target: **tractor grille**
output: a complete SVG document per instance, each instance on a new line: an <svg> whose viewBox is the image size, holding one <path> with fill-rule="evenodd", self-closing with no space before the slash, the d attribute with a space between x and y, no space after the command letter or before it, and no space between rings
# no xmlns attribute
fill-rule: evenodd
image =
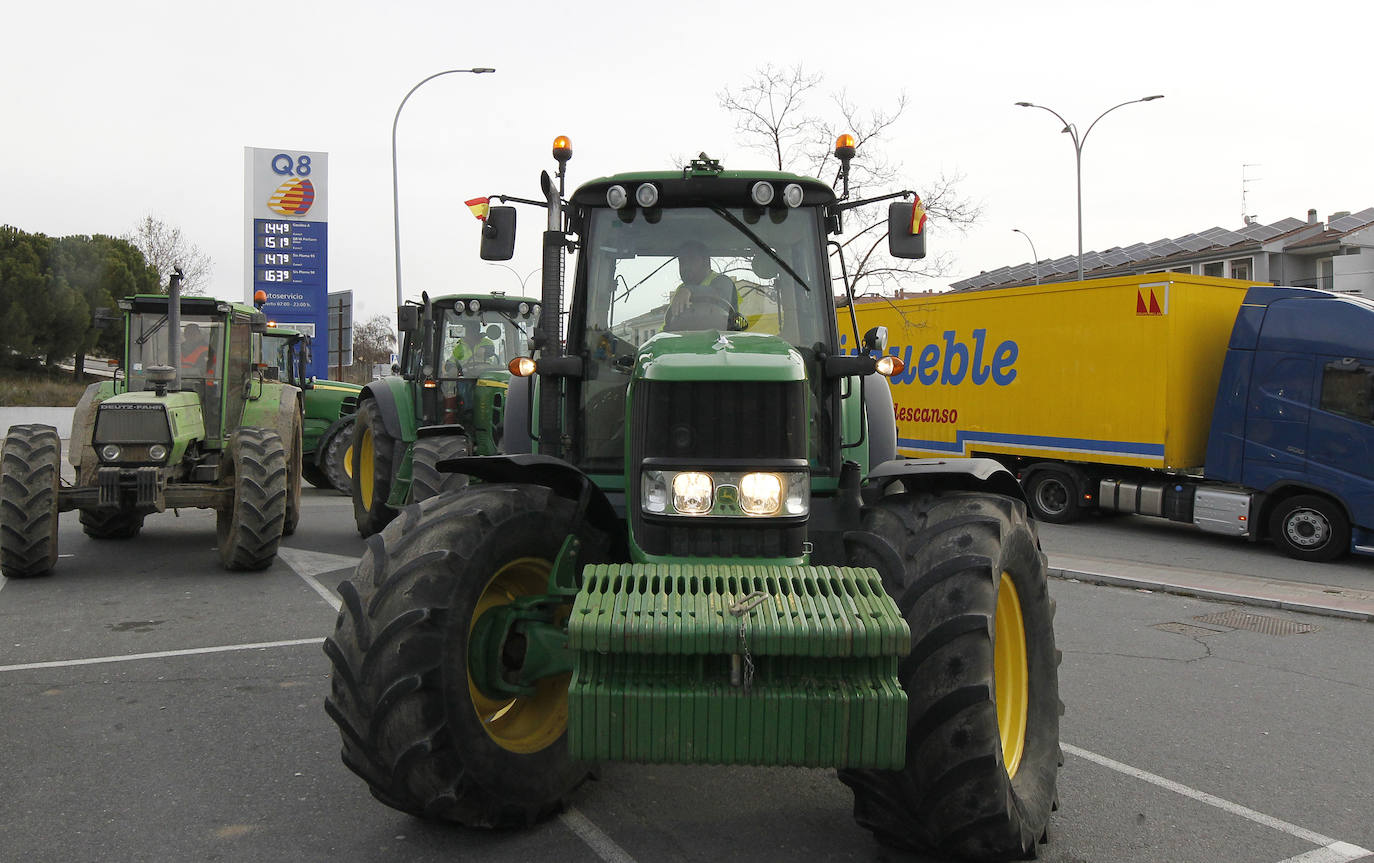
<svg viewBox="0 0 1374 863"><path fill-rule="evenodd" d="M780 461L807 459L806 386L801 382L713 381L643 381L636 385L633 401L632 473L627 483L635 535L640 547L650 554L701 557L795 557L801 555L806 533L804 524L749 519L738 522L684 518L646 518L639 508L640 470L646 459L664 459L687 466L733 460L746 467L765 468Z"/></svg>
<svg viewBox="0 0 1374 863"><path fill-rule="evenodd" d="M171 443L171 436L166 412L162 404L132 403L100 404L93 436L94 443L138 444Z"/></svg>

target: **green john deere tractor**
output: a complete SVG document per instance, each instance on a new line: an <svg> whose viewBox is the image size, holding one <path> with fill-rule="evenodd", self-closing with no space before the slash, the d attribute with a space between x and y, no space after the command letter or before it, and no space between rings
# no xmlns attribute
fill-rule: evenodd
<svg viewBox="0 0 1374 863"><path fill-rule="evenodd" d="M179 276L173 275L168 295L137 295L120 301L126 333L121 377L89 386L74 412L69 457L77 478L73 486L60 482L60 441L54 427L36 424L11 427L0 452L0 567L8 578L48 575L56 563L58 513L78 508L84 533L96 540L120 540L136 537L150 513L189 506L216 510L218 549L223 566L232 570L260 570L272 563L282 536L293 532L299 518L302 434L300 389L263 375L253 364L253 341L266 327L265 317L251 307L200 297L180 297Z"/></svg>
<svg viewBox="0 0 1374 863"><path fill-rule="evenodd" d="M302 478L318 488L334 489L348 495L352 487L343 458L351 439L361 385L348 382L314 378L308 374L312 349L312 337L289 327L270 322L262 337L261 365L269 377L275 372L277 378L303 390L303 433Z"/></svg>
<svg viewBox="0 0 1374 863"><path fill-rule="evenodd" d="M830 266L846 210L885 199L848 200L849 141L840 139L842 195L818 180L780 172L728 170L704 156L679 171L622 174L591 181L562 199L566 139L555 142L558 178L542 177L549 221L543 235L542 312L531 342L535 355L512 363L503 455L455 458L436 465L482 481L411 505L371 543L352 579L340 585L343 609L325 649L334 667L326 710L341 729L343 760L386 805L418 815L484 827L521 826L557 811L599 761L833 767L853 792L855 818L887 844L984 861L1032 856L1046 836L1060 762L1057 662L1044 558L1015 477L987 459L899 459L888 379L901 368L877 327L863 337L867 355L847 356L839 348ZM912 202L890 201L889 251L900 258L925 255ZM504 260L514 249L515 210L494 206L483 227L483 258ZM577 252L567 328L560 328L562 256Z"/></svg>
<svg viewBox="0 0 1374 863"><path fill-rule="evenodd" d="M399 327L404 336L398 374L366 385L359 396L350 467L356 526L364 538L381 530L404 505L465 484L465 475L438 471L436 464L450 458L467 454L492 455L502 451L509 378L507 362L528 352L528 340L540 312L538 300L493 293L449 295L432 299L425 294L420 304L408 304L398 309Z"/></svg>

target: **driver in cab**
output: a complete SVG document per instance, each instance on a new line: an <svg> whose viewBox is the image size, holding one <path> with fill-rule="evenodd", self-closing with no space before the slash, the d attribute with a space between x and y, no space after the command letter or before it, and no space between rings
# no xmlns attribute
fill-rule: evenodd
<svg viewBox="0 0 1374 863"><path fill-rule="evenodd" d="M677 255L681 283L673 292L665 317L664 330L717 329L742 329L739 313L739 296L735 284L730 278L711 269L709 256L705 244L696 240L689 240L682 244Z"/></svg>

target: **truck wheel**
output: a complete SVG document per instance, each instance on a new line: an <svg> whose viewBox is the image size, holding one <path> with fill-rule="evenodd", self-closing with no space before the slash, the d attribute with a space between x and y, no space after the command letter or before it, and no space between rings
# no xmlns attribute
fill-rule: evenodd
<svg viewBox="0 0 1374 863"><path fill-rule="evenodd" d="M54 427L38 424L11 426L0 449L0 573L9 578L24 578L48 575L56 564L58 552L58 490L60 466L60 440Z"/></svg>
<svg viewBox="0 0 1374 863"><path fill-rule="evenodd" d="M1349 522L1339 506L1324 497L1313 495L1300 495L1288 499L1277 505L1270 519L1269 531L1272 538L1287 555L1297 559L1318 562L1333 561L1349 552L1351 535Z"/></svg>
<svg viewBox="0 0 1374 863"><path fill-rule="evenodd" d="M322 444L323 449L319 459L319 465L329 479L333 488L346 495L351 495L352 483L350 471L351 469L349 448L352 442L355 425L354 418L350 417L348 422L337 427Z"/></svg>
<svg viewBox="0 0 1374 863"><path fill-rule="evenodd" d="M86 535L95 539L125 539L137 536L144 524L145 514L131 510L115 509L81 509L79 517L83 530Z"/></svg>
<svg viewBox="0 0 1374 863"><path fill-rule="evenodd" d="M1076 478L1069 472L1052 468L1036 470L1026 483L1026 492L1031 513L1039 520L1050 523L1061 524L1077 521L1081 516L1080 501L1082 493Z"/></svg>
<svg viewBox="0 0 1374 863"><path fill-rule="evenodd" d="M386 432L383 420L375 400L369 399L361 404L357 413L352 450L352 497L356 526L361 536L367 537L378 532L395 517L396 512L387 505L394 474L394 441Z"/></svg>
<svg viewBox="0 0 1374 863"><path fill-rule="evenodd" d="M217 509L218 548L223 565L230 570L261 570L271 564L277 552L286 515L288 492L286 449L277 431L243 426L231 435L227 449L222 482L234 492L229 507Z"/></svg>
<svg viewBox="0 0 1374 863"><path fill-rule="evenodd" d="M465 474L441 472L437 467L438 462L448 459L472 454L468 438L462 434L419 438L412 448L412 481L410 489L411 502L417 502L444 492L466 487L469 478Z"/></svg>
<svg viewBox="0 0 1374 863"><path fill-rule="evenodd" d="M490 828L525 826L561 810L565 796L587 777L590 765L569 759L566 739L569 673L541 680L531 698L493 699L478 691L467 672L470 630L482 612L519 596L546 592L549 570L573 519L573 504L540 487L484 484L460 494L444 494L411 506L378 536L372 538L353 578L338 587L344 605L324 649L333 666L331 690L324 707L341 730L343 763L368 783L373 796L387 805L418 816Z"/></svg>
<svg viewBox="0 0 1374 863"><path fill-rule="evenodd" d="M283 443L290 445L287 472L287 489L286 512L281 535L286 536L294 534L300 519L303 466L303 434L300 416L293 418L293 428L283 439Z"/></svg>
<svg viewBox="0 0 1374 863"><path fill-rule="evenodd" d="M865 528L889 544L903 565L899 572L884 571L885 585L913 632L913 651L899 663L899 677L908 697L906 766L899 770L841 770L838 775L854 791L856 820L886 843L943 857L951 855L974 860L997 860L1034 855L1056 801L1056 775L1060 764L1057 668L1059 660L1052 627L1054 607L1047 590L1046 563L1022 504L1008 497L969 491L932 495L901 494L884 499L864 512ZM855 561L856 565L877 565L880 561ZM870 556L860 547L854 557Z"/></svg>

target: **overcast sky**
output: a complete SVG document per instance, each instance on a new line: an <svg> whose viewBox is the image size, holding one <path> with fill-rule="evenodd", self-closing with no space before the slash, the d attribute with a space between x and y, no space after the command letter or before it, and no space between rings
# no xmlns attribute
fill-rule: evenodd
<svg viewBox="0 0 1374 863"><path fill-rule="evenodd" d="M244 146L329 153L329 289L354 291L357 317L394 313L391 126L398 103L411 86L433 72L456 67L495 66L496 75L448 75L425 84L406 104L397 132L405 295L493 289L513 292L538 263L538 214L525 209L515 273L477 259L477 225L462 201L498 192L535 198L554 135L568 134L574 145L571 185L615 171L672 168L674 157L705 151L731 168L763 165L740 141L717 96L763 66L803 64L859 104L888 105L905 90L911 105L893 132L890 149L913 188L941 173L963 175L958 191L982 205L980 223L967 233L933 230L929 244L954 256L950 276L925 288L1031 258L1025 230L1043 260L1076 252L1074 149L1050 113L1012 106L1022 100L1048 105L1084 130L1100 112L1122 101L1158 93L1166 99L1121 108L1097 125L1083 147L1084 245L1089 251L1242 224L1242 178L1249 175L1247 211L1262 222L1374 206L1369 154L1374 151L1374 116L1364 99L1374 5L1343 4L1330 13L1290 3L919 2L658 3L648 2L240 2L50 2L6 4L0 43L0 222L43 234L126 234L147 213L176 226L214 260L213 294L243 298Z"/></svg>

